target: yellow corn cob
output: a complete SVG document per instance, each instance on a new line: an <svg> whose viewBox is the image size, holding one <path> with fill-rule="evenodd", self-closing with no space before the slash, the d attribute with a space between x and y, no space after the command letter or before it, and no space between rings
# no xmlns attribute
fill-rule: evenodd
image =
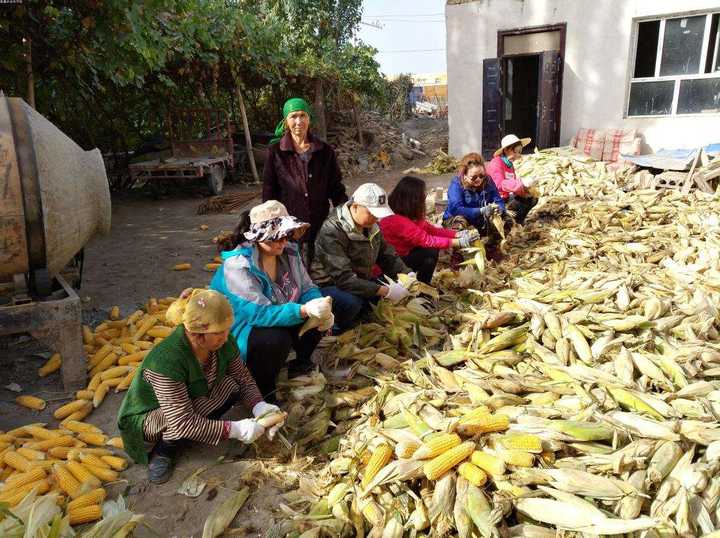
<svg viewBox="0 0 720 538"><path fill-rule="evenodd" d="M110 344L112 343L105 339L102 335L96 334L95 337L95 342L96 346L106 346L112 345Z"/></svg>
<svg viewBox="0 0 720 538"><path fill-rule="evenodd" d="M95 331L96 334L100 332L104 331L110 327L109 323L106 321L103 322L96 326Z"/></svg>
<svg viewBox="0 0 720 538"><path fill-rule="evenodd" d="M82 328L83 340L84 344L89 345L93 345L94 341L94 336L92 330L87 325L83 325Z"/></svg>
<svg viewBox="0 0 720 538"><path fill-rule="evenodd" d="M62 365L62 359L60 353L54 353L50 358L38 371L38 375L41 377L45 377L50 374L58 370Z"/></svg>
<svg viewBox="0 0 720 538"><path fill-rule="evenodd" d="M135 323L141 318L143 314L143 310L136 310L135 312L126 318L127 325L131 325Z"/></svg>
<svg viewBox="0 0 720 538"><path fill-rule="evenodd" d="M105 445L108 440L104 434L100 434L91 432L82 432L77 435L78 439L88 444L97 446L101 446Z"/></svg>
<svg viewBox="0 0 720 538"><path fill-rule="evenodd" d="M103 448L91 447L73 448L68 454L68 458L73 459L77 461L82 461L81 455L85 454L91 454L99 457L114 454L110 450Z"/></svg>
<svg viewBox="0 0 720 538"><path fill-rule="evenodd" d="M42 479L9 491L7 493L0 494L0 502L4 502L13 507L22 501L34 488L37 495L43 495L49 491L51 487L50 482L46 479Z"/></svg>
<svg viewBox="0 0 720 538"><path fill-rule="evenodd" d="M504 449L497 452L498 454L506 464L507 464L519 467L533 467L534 455L528 452L522 450Z"/></svg>
<svg viewBox="0 0 720 538"><path fill-rule="evenodd" d="M471 422L474 420L491 414L490 410L486 405L482 405L478 407L463 415L460 419L458 423L463 424L461 423Z"/></svg>
<svg viewBox="0 0 720 538"><path fill-rule="evenodd" d="M54 447L47 450L48 455L54 458L61 459L67 459L69 451L74 449L70 447Z"/></svg>
<svg viewBox="0 0 720 538"><path fill-rule="evenodd" d="M85 468L102 481L106 482L110 482L114 481L118 479L118 473L114 470L89 464L83 464Z"/></svg>
<svg viewBox="0 0 720 538"><path fill-rule="evenodd" d="M69 502L66 507L66 511L74 510L96 504L102 504L106 496L106 490L103 488L96 488L84 494Z"/></svg>
<svg viewBox="0 0 720 538"><path fill-rule="evenodd" d="M115 394L123 390L127 390L132 382L137 372L137 368L133 368L123 379L115 388Z"/></svg>
<svg viewBox="0 0 720 538"><path fill-rule="evenodd" d="M100 376L99 374L92 376L90 381L86 389L87 390L95 392L101 381Z"/></svg>
<svg viewBox="0 0 720 538"><path fill-rule="evenodd" d="M75 395L76 399L91 400L92 400L94 395L94 391L93 390L81 389L83 390L78 390Z"/></svg>
<svg viewBox="0 0 720 538"><path fill-rule="evenodd" d="M544 450L540 455L540 457L543 461L549 465L553 466L556 460L556 453L550 450Z"/></svg>
<svg viewBox="0 0 720 538"><path fill-rule="evenodd" d="M487 474L483 470L469 462L463 462L458 468L458 473L465 478L472 484L479 487L485 484L487 480Z"/></svg>
<svg viewBox="0 0 720 538"><path fill-rule="evenodd" d="M127 374L129 370L129 366L116 366L104 371L100 374L100 380L105 381L114 378L123 377Z"/></svg>
<svg viewBox="0 0 720 538"><path fill-rule="evenodd" d="M120 310L118 306L113 306L110 311L110 319L113 320L118 320L120 317Z"/></svg>
<svg viewBox="0 0 720 538"><path fill-rule="evenodd" d="M394 452L397 458L402 459L407 459L411 457L414 453L421 445L420 443L413 441L401 441L396 444Z"/></svg>
<svg viewBox="0 0 720 538"><path fill-rule="evenodd" d="M78 525L99 520L102 516L102 508L97 504L86 506L68 511L70 525Z"/></svg>
<svg viewBox="0 0 720 538"><path fill-rule="evenodd" d="M456 434L443 433L426 439L423 445L420 446L413 455L413 459L430 459L440 455L450 449L461 444L461 438Z"/></svg>
<svg viewBox="0 0 720 538"><path fill-rule="evenodd" d="M114 353L111 353L90 370L89 375L92 377L99 373L103 372L117 363L118 359L118 355Z"/></svg>
<svg viewBox="0 0 720 538"><path fill-rule="evenodd" d="M89 484L93 487L96 488L100 486L100 480L86 468L83 464L69 459L66 464L67 470L82 484Z"/></svg>
<svg viewBox="0 0 720 538"><path fill-rule="evenodd" d="M361 486L364 489L381 469L389 462L392 457L393 452L391 447L386 444L381 444L373 451L364 473Z"/></svg>
<svg viewBox="0 0 720 538"><path fill-rule="evenodd" d="M476 435L482 433L487 433L503 431L509 429L509 416L501 414L489 414L477 417L458 424L456 428L461 435Z"/></svg>
<svg viewBox="0 0 720 538"><path fill-rule="evenodd" d="M0 451L1 451L9 447L15 443L4 442L6 441L0 441ZM0 459L0 468L2 468L2 467L1 456Z"/></svg>
<svg viewBox="0 0 720 538"><path fill-rule="evenodd" d="M3 442L13 443L15 439L15 436L10 434L11 433L1 433L0 436L0 441Z"/></svg>
<svg viewBox="0 0 720 538"><path fill-rule="evenodd" d="M42 460L46 459L46 454L44 451L36 450L29 448L25 447L21 447L16 449L17 453L24 457L29 461L33 461Z"/></svg>
<svg viewBox="0 0 720 538"><path fill-rule="evenodd" d="M8 466L4 466L4 467L0 472L0 481L4 481L6 480L17 472L14 468Z"/></svg>
<svg viewBox="0 0 720 538"><path fill-rule="evenodd" d="M142 350L125 356L120 358L118 362L119 365L124 366L128 365L131 363L142 361L147 354L148 354L150 350Z"/></svg>
<svg viewBox="0 0 720 538"><path fill-rule="evenodd" d="M506 470L505 464L503 460L493 455L483 451L475 451L471 457L471 462L482 470L491 475L498 476L504 474Z"/></svg>
<svg viewBox="0 0 720 538"><path fill-rule="evenodd" d="M92 402L88 400L84 407L68 416L65 420L81 421L89 415L94 408Z"/></svg>
<svg viewBox="0 0 720 538"><path fill-rule="evenodd" d="M4 463L9 466L20 471L25 472L29 471L31 468L31 462L17 452L11 450L4 453L3 459Z"/></svg>
<svg viewBox="0 0 720 538"><path fill-rule="evenodd" d="M163 326L154 326L146 332L147 336L155 338L165 338L171 334L174 329L169 327Z"/></svg>
<svg viewBox="0 0 720 538"><path fill-rule="evenodd" d="M384 524L385 516L383 509L374 501L370 501L365 504L361 510L362 514L373 527L378 528Z"/></svg>
<svg viewBox="0 0 720 538"><path fill-rule="evenodd" d="M127 460L121 457L117 456L101 456L100 458L104 463L108 465L113 469L117 471L121 471L127 468L128 464Z"/></svg>
<svg viewBox="0 0 720 538"><path fill-rule="evenodd" d="M140 325L132 336L133 342L140 340L146 333L150 328L158 322L157 317L153 316L148 316Z"/></svg>
<svg viewBox="0 0 720 538"><path fill-rule="evenodd" d="M42 450L46 451L54 447L67 447L71 446L75 443L75 439L71 436L66 435L62 435L51 439L26 443L25 446L36 450Z"/></svg>
<svg viewBox="0 0 720 538"><path fill-rule="evenodd" d="M498 438L498 440L505 449L512 450L520 450L533 453L542 453L542 440L537 435L529 434L511 433Z"/></svg>
<svg viewBox="0 0 720 538"><path fill-rule="evenodd" d="M134 343L142 350L147 350L149 351L154 345L153 343L145 341L138 341Z"/></svg>
<svg viewBox="0 0 720 538"><path fill-rule="evenodd" d="M138 350L137 346L134 345L128 342L123 342L125 343L121 343L121 348L125 353L129 354L136 353Z"/></svg>
<svg viewBox="0 0 720 538"><path fill-rule="evenodd" d="M37 439L43 440L56 438L62 435L60 432L46 429L45 427L38 425L29 425L25 427L25 431L32 436Z"/></svg>
<svg viewBox="0 0 720 538"><path fill-rule="evenodd" d="M93 399L93 407L96 408L101 404L107 393L109 389L109 385L105 382L102 382L95 391Z"/></svg>
<svg viewBox="0 0 720 538"><path fill-rule="evenodd" d="M46 473L44 469L36 467L26 472L16 472L6 480L0 491L6 491L10 489L17 488L42 479L46 477Z"/></svg>
<svg viewBox="0 0 720 538"><path fill-rule="evenodd" d="M124 445L123 441L121 437L113 437L108 440L106 444L110 446L112 446L119 449L124 449Z"/></svg>
<svg viewBox="0 0 720 538"><path fill-rule="evenodd" d="M82 463L92 465L109 469L110 465L104 461L98 456L94 454L81 451L77 451L79 452L73 453L73 460L76 453Z"/></svg>
<svg viewBox="0 0 720 538"><path fill-rule="evenodd" d="M90 370L98 364L108 355L114 350L111 344L107 343L102 346L90 359L88 362L87 369Z"/></svg>
<svg viewBox="0 0 720 538"><path fill-rule="evenodd" d="M426 476L429 480L435 480L451 469L469 457L475 449L475 443L469 441L461 444L449 450L429 461L423 466L423 470Z"/></svg>
<svg viewBox="0 0 720 538"><path fill-rule="evenodd" d="M101 382L105 384L110 388L115 387L121 384L124 378L125 377L117 377Z"/></svg>
<svg viewBox="0 0 720 538"><path fill-rule="evenodd" d="M47 403L42 399L34 396L28 395L22 395L15 398L15 401L17 404L30 409L39 411L45 409Z"/></svg>
<svg viewBox="0 0 720 538"><path fill-rule="evenodd" d="M101 429L91 424L83 422L72 420L66 420L61 423L64 428L73 432L78 433L103 433Z"/></svg>
<svg viewBox="0 0 720 538"><path fill-rule="evenodd" d="M63 464L55 464L53 467L53 473L58 487L72 498L74 499L79 496L81 484Z"/></svg>
<svg viewBox="0 0 720 538"><path fill-rule="evenodd" d="M61 420L82 409L87 405L87 400L75 400L71 402L62 406L55 410L53 415L56 419Z"/></svg>
<svg viewBox="0 0 720 538"><path fill-rule="evenodd" d="M190 263L180 263L173 266L173 270L176 271L184 271L188 270L192 267Z"/></svg>

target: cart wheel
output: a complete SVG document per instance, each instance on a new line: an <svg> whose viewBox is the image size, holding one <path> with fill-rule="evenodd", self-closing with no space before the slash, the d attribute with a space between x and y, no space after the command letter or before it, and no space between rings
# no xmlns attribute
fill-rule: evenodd
<svg viewBox="0 0 720 538"><path fill-rule="evenodd" d="M212 195L218 195L222 193L224 182L225 170L223 166L213 165L215 166L210 167L210 171L206 176L208 184L208 187Z"/></svg>

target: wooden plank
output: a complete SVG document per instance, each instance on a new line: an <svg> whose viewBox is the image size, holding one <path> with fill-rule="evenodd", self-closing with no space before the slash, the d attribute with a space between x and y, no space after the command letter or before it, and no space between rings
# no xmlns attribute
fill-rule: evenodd
<svg viewBox="0 0 720 538"><path fill-rule="evenodd" d="M700 157L701 152L703 151L702 148L699 148L685 183L681 191L686 194L689 193L693 183L692 179L698 162Z"/></svg>

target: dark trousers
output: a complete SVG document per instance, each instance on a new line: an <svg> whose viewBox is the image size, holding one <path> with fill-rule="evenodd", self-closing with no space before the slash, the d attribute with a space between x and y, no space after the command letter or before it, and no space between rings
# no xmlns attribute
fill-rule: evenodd
<svg viewBox="0 0 720 538"><path fill-rule="evenodd" d="M520 224L523 224L529 212L537 203L539 199L532 197L524 197L512 196L508 199L507 208L513 211L516 213L515 221Z"/></svg>
<svg viewBox="0 0 720 538"><path fill-rule="evenodd" d="M342 290L335 286L324 287L320 290L323 296L330 296L333 300L333 313L335 317L335 326L333 332L338 334L344 332L353 328L361 322L371 311L371 303L378 299L367 299Z"/></svg>
<svg viewBox="0 0 720 538"><path fill-rule="evenodd" d="M297 367L310 363L312 354L323 335L318 331L313 329L306 332L302 337L297 336L302 325L290 327L254 327L251 331L248 339L247 366L254 378L263 397L267 401L271 399L276 389L276 376L284 366L291 349L295 350Z"/></svg>
<svg viewBox="0 0 720 538"><path fill-rule="evenodd" d="M410 251L407 255L402 258L406 265L416 272L418 280L427 284L430 284L434 272L438 261L439 253L439 249L433 248L426 248L416 247Z"/></svg>

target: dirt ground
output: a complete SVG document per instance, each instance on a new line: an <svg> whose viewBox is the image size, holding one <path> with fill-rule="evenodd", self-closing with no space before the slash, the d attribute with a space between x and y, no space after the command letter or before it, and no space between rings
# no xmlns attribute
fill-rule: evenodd
<svg viewBox="0 0 720 538"><path fill-rule="evenodd" d="M217 254L212 239L218 233L233 229L242 207L229 214L196 215L196 210L203 197L184 188L159 199L137 194L113 197L112 230L108 236L95 238L86 248L83 282L80 294L84 300L84 322L94 324L107 317L110 307L118 305L123 316L129 315L152 297L176 296L183 288L207 286L212 275L202 269ZM277 452L277 446L261 445L260 449L251 447L243 454L238 444L223 442L218 447L194 446L184 452L170 481L162 486L148 486L145 467L134 465L122 473L120 481L109 488L109 499L122 493L133 511L146 515L148 526L139 528L135 536L188 537L201 535L204 522L211 510L232 493L245 485L251 485L251 495L231 527L244 529L235 535L262 536L273 520L283 519L278 507L280 494L298 484L291 476L284 484L272 479L261 480L248 466L258 459L272 458ZM0 340L0 356L4 356L4 380L0 385L0 431L32 422L55 423L50 411L69 400L71 395L63 392L58 373L40 380L35 373L50 353L28 337L16 337ZM117 435L116 416L123 394L112 393L87 420L111 435ZM401 176L404 168L426 165L430 158L420 158L415 162L399 164L396 169L370 176L353 178L345 182L349 193L360 184L369 181L377 182L389 191ZM12 401L17 394L5 388L9 383L17 383L25 393L38 395L49 400L48 410L39 413L19 408ZM185 478L199 468L210 466L202 475L209 485L201 496L193 499L178 494L177 489ZM425 177L429 187L448 186L448 175ZM174 264L190 262L192 270L180 272L172 271ZM254 187L229 185L225 192L245 190ZM410 124L410 128L422 129L425 125L421 121ZM250 208L258 199L245 205Z"/></svg>

